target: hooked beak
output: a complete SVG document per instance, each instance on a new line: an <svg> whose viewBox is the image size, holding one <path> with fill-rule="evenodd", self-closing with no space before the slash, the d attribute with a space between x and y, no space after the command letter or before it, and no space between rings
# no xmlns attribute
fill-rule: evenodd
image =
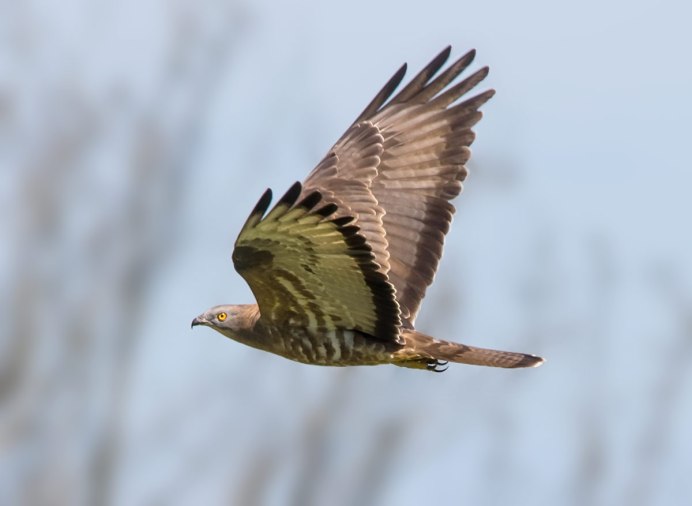
<svg viewBox="0 0 692 506"><path fill-rule="evenodd" d="M206 325L207 323L207 321L201 316L197 316L199 317L194 318L191 323L191 328L192 328L199 325Z"/></svg>

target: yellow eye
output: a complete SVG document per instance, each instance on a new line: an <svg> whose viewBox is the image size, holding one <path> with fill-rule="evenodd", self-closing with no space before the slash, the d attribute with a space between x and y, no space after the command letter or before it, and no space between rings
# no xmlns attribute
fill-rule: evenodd
<svg viewBox="0 0 692 506"><path fill-rule="evenodd" d="M223 312L222 312L217 315L217 319L222 322L226 320L227 318L227 313Z"/></svg>

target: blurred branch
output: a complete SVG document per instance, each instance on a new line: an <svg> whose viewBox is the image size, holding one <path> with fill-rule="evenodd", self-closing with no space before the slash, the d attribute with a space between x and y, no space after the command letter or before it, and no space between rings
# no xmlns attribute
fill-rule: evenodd
<svg viewBox="0 0 692 506"><path fill-rule="evenodd" d="M73 503L108 504L114 499L113 486L117 476L123 421L127 413L132 362L148 287L163 257L171 250L177 205L191 161L197 135L230 50L239 35L235 4L215 5L217 11L211 19L180 3L172 18L174 29L167 43L168 63L158 77L159 89L152 107L142 111L128 99L136 90L125 88L117 110L72 82L45 82L41 101L49 104L31 141L13 146L21 168L16 175L20 191L16 199L11 282L2 319L8 332L0 369L0 405L4 414L0 422L0 446L11 462L21 455L33 455L23 475L13 482L20 488L4 492L12 503L39 504ZM20 102L20 89L10 100Z"/></svg>
<svg viewBox="0 0 692 506"><path fill-rule="evenodd" d="M348 369L340 370L336 378L326 391L323 400L315 406L314 410L305 416L301 438L301 459L291 498L286 502L296 506L319 505L319 491L329 479L328 455L327 450L335 423L340 417L346 394L352 374Z"/></svg>
<svg viewBox="0 0 692 506"><path fill-rule="evenodd" d="M629 485L625 490L625 503L637 506L659 503L655 497L656 486L661 483L660 469L665 453L671 446L671 435L675 433L676 412L683 404L686 398L688 384L686 380L692 363L692 300L689 293L685 293L678 279L669 270L658 270L654 284L679 322L681 331L679 337L673 340L667 349L652 350L665 355L661 360L656 360L660 368L651 398L647 421L636 449L638 454ZM666 343L664 339L657 339L657 342Z"/></svg>

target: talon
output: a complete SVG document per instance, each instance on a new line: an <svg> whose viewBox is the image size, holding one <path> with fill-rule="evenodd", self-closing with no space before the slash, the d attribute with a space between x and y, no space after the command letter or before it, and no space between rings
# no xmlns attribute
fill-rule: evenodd
<svg viewBox="0 0 692 506"><path fill-rule="evenodd" d="M448 368L448 361L435 360L427 363L427 369L431 371L440 373L446 371Z"/></svg>

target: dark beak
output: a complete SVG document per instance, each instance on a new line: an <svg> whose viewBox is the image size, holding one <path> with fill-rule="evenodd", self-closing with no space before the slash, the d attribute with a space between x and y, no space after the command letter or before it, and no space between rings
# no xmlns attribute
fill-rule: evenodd
<svg viewBox="0 0 692 506"><path fill-rule="evenodd" d="M194 318L191 323L191 328L195 327L193 326L203 325L206 323L199 315L198 317Z"/></svg>

